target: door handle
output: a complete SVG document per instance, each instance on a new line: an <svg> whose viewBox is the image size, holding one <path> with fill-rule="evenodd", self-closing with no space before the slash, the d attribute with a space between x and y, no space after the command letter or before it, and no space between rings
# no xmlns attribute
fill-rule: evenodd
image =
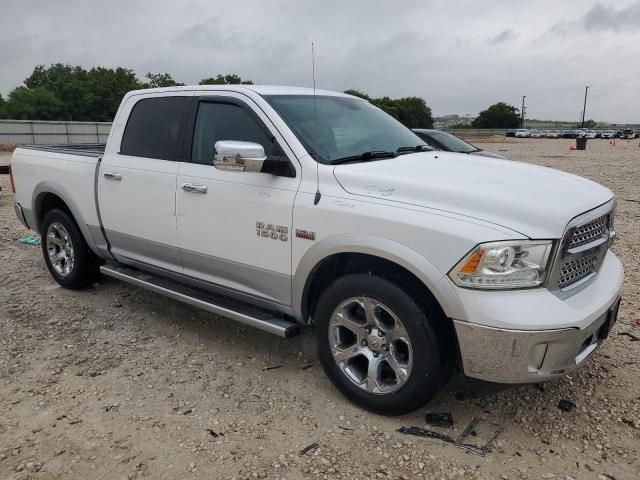
<svg viewBox="0 0 640 480"><path fill-rule="evenodd" d="M113 180L120 181L122 180L122 175L121 173L105 172L103 175L105 178Z"/></svg>
<svg viewBox="0 0 640 480"><path fill-rule="evenodd" d="M193 184L189 183L185 183L183 184L182 185L182 189L187 192L193 193L206 194L209 188L205 185Z"/></svg>

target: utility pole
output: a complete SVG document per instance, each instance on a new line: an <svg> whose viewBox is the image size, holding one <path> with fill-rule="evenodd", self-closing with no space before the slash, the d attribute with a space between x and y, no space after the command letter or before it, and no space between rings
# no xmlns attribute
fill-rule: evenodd
<svg viewBox="0 0 640 480"><path fill-rule="evenodd" d="M584 128L585 118L586 109L587 95L589 87L590 86L586 86L585 89L584 104L582 113L582 117L581 128Z"/></svg>
<svg viewBox="0 0 640 480"><path fill-rule="evenodd" d="M525 129L525 100L526 96L522 96L522 100L521 117L521 128Z"/></svg>

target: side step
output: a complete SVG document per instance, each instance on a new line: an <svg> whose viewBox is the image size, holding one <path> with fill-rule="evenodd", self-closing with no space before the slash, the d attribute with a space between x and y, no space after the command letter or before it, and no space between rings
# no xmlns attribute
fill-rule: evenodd
<svg viewBox="0 0 640 480"><path fill-rule="evenodd" d="M279 314L220 295L190 286L162 277L121 265L105 265L100 267L100 272L106 275L205 310L234 320L279 336L287 338L298 334L300 330L299 324L294 321L285 319Z"/></svg>

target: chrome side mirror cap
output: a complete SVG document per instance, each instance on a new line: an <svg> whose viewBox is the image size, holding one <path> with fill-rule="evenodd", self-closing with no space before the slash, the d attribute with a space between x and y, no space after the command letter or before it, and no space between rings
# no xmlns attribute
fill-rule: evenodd
<svg viewBox="0 0 640 480"><path fill-rule="evenodd" d="M262 145L252 142L226 140L216 141L214 148L214 159L213 164L216 169L227 170L242 172L260 172L266 159L265 151Z"/></svg>

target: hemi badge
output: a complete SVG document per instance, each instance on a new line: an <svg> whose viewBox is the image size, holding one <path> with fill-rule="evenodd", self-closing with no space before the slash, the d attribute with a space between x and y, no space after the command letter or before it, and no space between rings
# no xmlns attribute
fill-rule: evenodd
<svg viewBox="0 0 640 480"><path fill-rule="evenodd" d="M316 236L316 233L312 231L303 230L299 229L296 229L296 237L299 238L314 241Z"/></svg>

